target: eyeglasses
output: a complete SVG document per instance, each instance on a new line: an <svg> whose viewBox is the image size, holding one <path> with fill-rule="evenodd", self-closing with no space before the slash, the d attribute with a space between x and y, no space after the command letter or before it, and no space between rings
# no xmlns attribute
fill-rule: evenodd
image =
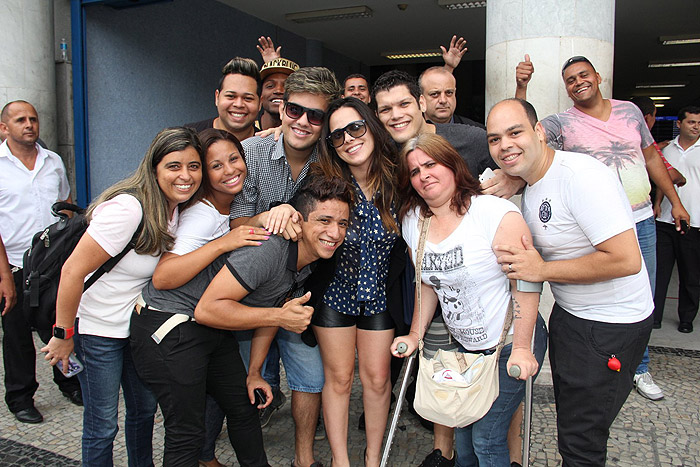
<svg viewBox="0 0 700 467"><path fill-rule="evenodd" d="M365 120L352 121L344 127L332 131L327 137L328 144L335 148L337 148L343 145L345 141L345 133L354 138L358 138L366 134L367 128Z"/></svg>
<svg viewBox="0 0 700 467"><path fill-rule="evenodd" d="M302 117L306 112L307 118L309 123L316 126L320 126L322 124L325 113L321 110L309 108L293 103L289 102L285 102L285 114L290 118L296 120Z"/></svg>

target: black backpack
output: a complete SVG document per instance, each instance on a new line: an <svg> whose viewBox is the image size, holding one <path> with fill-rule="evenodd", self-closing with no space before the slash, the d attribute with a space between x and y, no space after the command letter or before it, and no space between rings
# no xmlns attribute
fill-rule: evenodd
<svg viewBox="0 0 700 467"><path fill-rule="evenodd" d="M25 252L23 260L23 276L24 312L31 327L40 330L50 330L55 322L57 293L62 267L89 226L83 209L73 204L65 202L57 202L52 207L52 213L60 220L34 235L29 249ZM140 225L130 242L120 254L110 259L97 269L84 284L84 292L103 275L110 271L134 246L141 229ZM72 210L75 214L71 217L61 211Z"/></svg>

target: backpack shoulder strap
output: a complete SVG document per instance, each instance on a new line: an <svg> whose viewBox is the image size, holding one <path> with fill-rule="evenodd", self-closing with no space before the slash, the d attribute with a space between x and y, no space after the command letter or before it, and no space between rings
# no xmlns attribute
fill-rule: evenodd
<svg viewBox="0 0 700 467"><path fill-rule="evenodd" d="M106 273L110 272L128 252L134 249L138 238L143 228L143 219L142 219L132 238L123 250L117 255L111 258L101 265L84 284L83 293L89 288L101 277Z"/></svg>

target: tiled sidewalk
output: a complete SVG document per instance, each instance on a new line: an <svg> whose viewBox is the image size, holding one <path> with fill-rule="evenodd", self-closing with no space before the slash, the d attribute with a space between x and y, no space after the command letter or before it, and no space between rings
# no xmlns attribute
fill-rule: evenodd
<svg viewBox="0 0 700 467"><path fill-rule="evenodd" d="M675 300L669 297L663 329L653 331L651 342L651 359L650 370L666 397L658 402L647 401L633 390L613 425L608 446L608 466L643 467L699 466L700 462L700 343L697 333L681 334L676 331ZM46 420L37 426L18 423L4 405L0 409L0 466L80 466L80 442L82 423L82 410L65 399L51 380L51 372L41 355L37 355L37 374L40 387L35 397L36 405ZM531 466L558 466L561 462L557 450L554 400L551 387L536 385L534 393ZM404 409L391 453L390 466L417 466L432 447L432 436ZM293 426L288 396L288 403L274 415L271 422L263 431L270 465L287 467L293 457ZM361 387L356 377L350 409L349 447L352 465L361 466L364 447L364 433L357 430L357 423L361 410ZM226 466L238 465L226 434L222 433L217 444L217 456ZM154 459L157 466L162 462L163 436L162 419L158 413L154 438ZM123 429L115 441L114 462L116 466L127 466ZM327 439L316 443L316 459L330 465L330 451ZM669 290L676 290L676 281ZM123 404L119 412L123 418ZM41 342L36 338L37 349Z"/></svg>
<svg viewBox="0 0 700 467"><path fill-rule="evenodd" d="M700 422L699 418L700 396L697 386L700 379L700 351L652 347L652 373L666 394L665 400L651 403L633 391L614 424L609 444L608 466L694 466L700 464ZM50 372L42 360L38 360L39 390L36 397L36 405L46 419L41 425L19 424L4 406L0 411L0 466L61 466L80 465L81 409L69 403L60 393L51 380ZM555 409L551 387L536 385L533 412L532 466L555 466L561 464L556 447ZM431 449L431 435L406 411L401 418L392 450L391 466L416 466ZM288 466L293 456L293 429L290 407L289 402L275 414L270 424L263 429L269 462L274 466ZM356 429L361 407L361 388L357 380L351 401L350 448L352 465L360 465L364 444L364 434ZM224 432L217 443L217 456L226 465L238 465ZM127 466L123 432L119 431L115 445L114 465ZM163 443L162 419L158 417L154 440L156 465L160 465ZM316 457L328 465L331 459L327 439L316 443Z"/></svg>

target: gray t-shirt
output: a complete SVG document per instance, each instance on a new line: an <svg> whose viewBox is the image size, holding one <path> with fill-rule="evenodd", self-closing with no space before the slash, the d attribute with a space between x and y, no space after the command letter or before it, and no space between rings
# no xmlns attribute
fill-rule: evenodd
<svg viewBox="0 0 700 467"><path fill-rule="evenodd" d="M151 280L143 291L143 297L146 304L151 308L167 312L185 314L193 318L196 305L211 281L219 272L225 265L243 287L250 293L240 301L244 305L255 307L265 307L280 306L288 296L294 296L294 292L302 288L312 269L309 264L300 271L296 270L298 243L288 241L278 236L271 236L269 240L265 241L259 246L244 247L220 256L183 286L170 290L156 290Z"/></svg>
<svg viewBox="0 0 700 467"><path fill-rule="evenodd" d="M474 178L478 180L479 175L487 168L498 169L498 167L491 157L489 151L487 143L486 132L484 129L474 126L459 124L435 124L436 130L436 134L446 139L457 151L467 164L470 172Z"/></svg>

